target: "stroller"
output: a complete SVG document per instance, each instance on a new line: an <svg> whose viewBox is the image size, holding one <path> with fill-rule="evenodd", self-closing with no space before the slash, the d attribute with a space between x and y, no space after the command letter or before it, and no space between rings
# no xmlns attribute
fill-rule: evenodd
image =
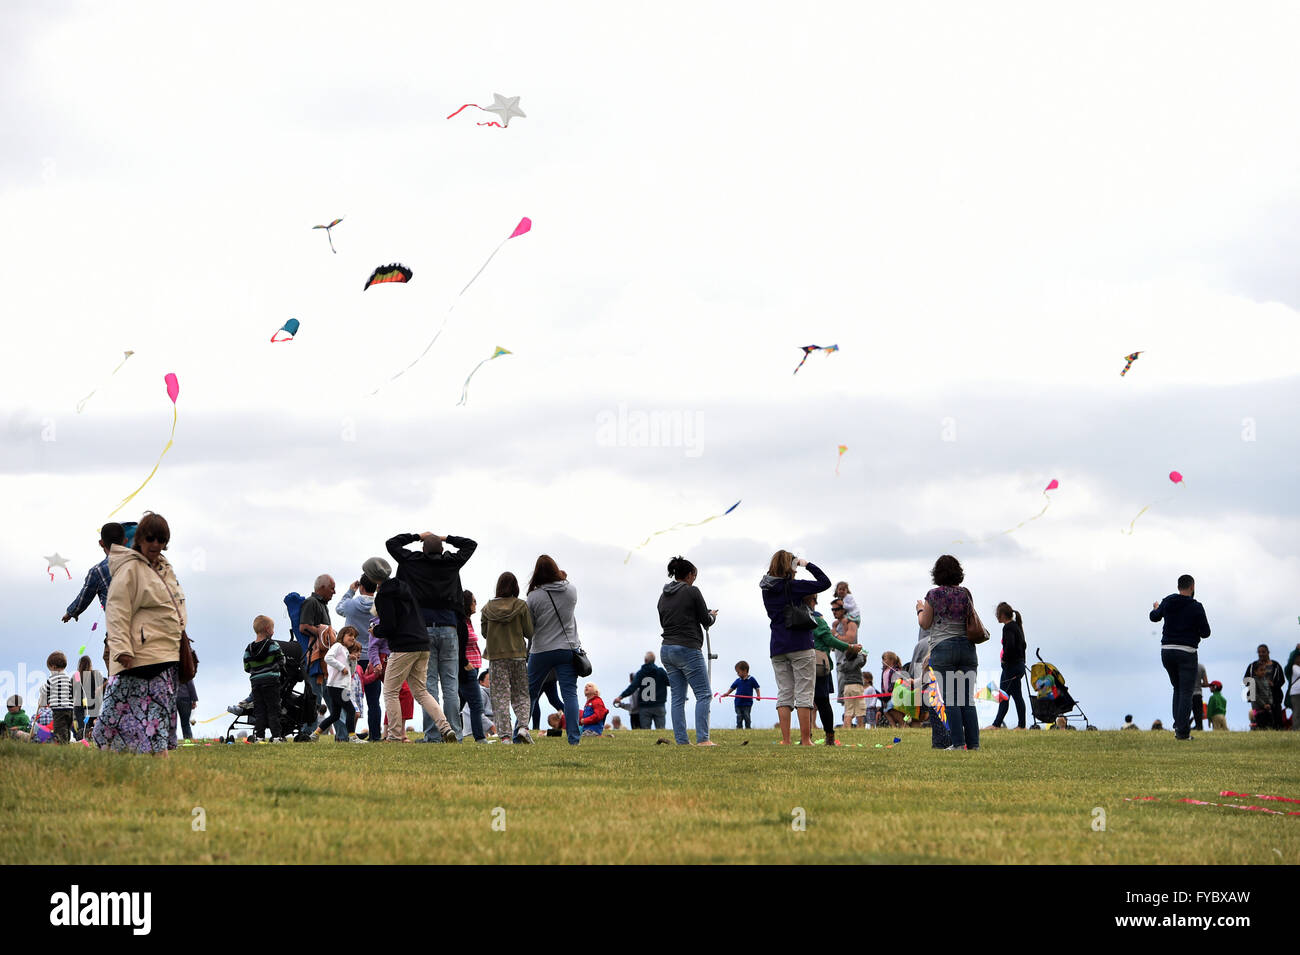
<svg viewBox="0 0 1300 955"><path fill-rule="evenodd" d="M280 723L282 736L293 736L304 724L316 722L316 703L314 697L298 690L297 686L303 679L303 651L296 640L278 641L283 652L284 667L281 674L280 695ZM226 743L233 743L235 730L241 726L249 728L250 735L255 723L251 698L240 703L240 713L234 719L225 736Z"/></svg>
<svg viewBox="0 0 1300 955"><path fill-rule="evenodd" d="M1058 718L1064 717L1067 721L1081 721L1087 731L1096 729L1088 720L1082 708L1072 696L1061 672L1053 665L1042 660L1040 648L1036 648L1035 654L1039 662L1033 665L1025 675L1034 723L1031 729L1040 729L1039 722L1052 726ZM1077 709L1078 716L1072 712Z"/></svg>

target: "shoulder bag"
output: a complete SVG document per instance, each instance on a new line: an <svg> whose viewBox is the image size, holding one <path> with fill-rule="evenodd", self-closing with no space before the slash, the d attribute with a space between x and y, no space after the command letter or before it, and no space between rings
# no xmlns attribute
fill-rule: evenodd
<svg viewBox="0 0 1300 955"><path fill-rule="evenodd" d="M786 604L784 611L783 623L786 628L793 631L807 631L816 629L816 621L811 610L801 601L796 603L791 601L790 586L789 578L786 582Z"/></svg>
<svg viewBox="0 0 1300 955"><path fill-rule="evenodd" d="M974 605L973 598L967 588L962 588L968 599L968 608L965 620L965 630L968 640L974 644L980 644L989 640L990 635L983 625Z"/></svg>
<svg viewBox="0 0 1300 955"><path fill-rule="evenodd" d="M589 657L579 643L572 647L573 653L573 664L578 677L585 677L590 676L593 670ZM550 591L545 591L552 604L553 609L567 639L568 632L559 613L558 608ZM576 619L575 621L575 634L576 632Z"/></svg>
<svg viewBox="0 0 1300 955"><path fill-rule="evenodd" d="M194 679L197 673L198 659L186 630L183 625L180 637L178 665L178 687ZM168 592L178 616L178 622L183 618L175 597L162 574L156 568L150 565L163 583Z"/></svg>

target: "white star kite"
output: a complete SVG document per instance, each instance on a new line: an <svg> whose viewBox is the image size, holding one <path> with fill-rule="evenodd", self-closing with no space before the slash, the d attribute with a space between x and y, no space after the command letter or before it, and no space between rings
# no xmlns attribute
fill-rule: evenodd
<svg viewBox="0 0 1300 955"><path fill-rule="evenodd" d="M497 114L501 122L492 121L476 124L482 126L496 126L500 128L508 128L509 119L513 116L526 118L526 114L518 107L520 96L506 97L498 93L493 93L494 102L491 106L483 107L476 104L465 104L446 118L451 119L467 108L471 107Z"/></svg>
<svg viewBox="0 0 1300 955"><path fill-rule="evenodd" d="M55 578L52 568L60 568L64 569L68 579L72 579L70 572L67 566L69 560L60 556L57 551L52 555L45 556L47 563L47 571L52 582Z"/></svg>
<svg viewBox="0 0 1300 955"><path fill-rule="evenodd" d="M507 126L512 115L526 118L526 114L518 108L520 96L506 97L494 92L494 105L482 108L486 111L496 113L502 120L503 128Z"/></svg>

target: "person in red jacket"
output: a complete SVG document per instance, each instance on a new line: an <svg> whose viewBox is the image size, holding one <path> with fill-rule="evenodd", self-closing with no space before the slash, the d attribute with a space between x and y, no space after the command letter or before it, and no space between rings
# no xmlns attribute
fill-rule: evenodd
<svg viewBox="0 0 1300 955"><path fill-rule="evenodd" d="M599 695L599 691L594 683L587 683L584 688L586 702L581 711L579 722L582 728L583 735L602 735L608 710Z"/></svg>

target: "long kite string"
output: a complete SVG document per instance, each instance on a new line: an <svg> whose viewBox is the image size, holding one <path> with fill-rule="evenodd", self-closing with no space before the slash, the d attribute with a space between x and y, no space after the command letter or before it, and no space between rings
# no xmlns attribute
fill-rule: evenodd
<svg viewBox="0 0 1300 955"><path fill-rule="evenodd" d="M104 384L99 385L86 396L77 403L76 410L78 414L82 413L84 407L89 400L99 389L107 384L107 379ZM119 371L134 353L133 351L125 352L123 360L117 365L107 378L112 378Z"/></svg>
<svg viewBox="0 0 1300 955"><path fill-rule="evenodd" d="M982 543L995 539L996 537L1010 534L1026 525L1028 523L1036 520L1042 517L1050 506L1051 500L1046 491L1042 491L1043 494L1047 501L1043 508L1036 514L1022 521L1013 527L1003 531L999 532L991 537L971 540L955 540L951 542L954 544L963 544Z"/></svg>
<svg viewBox="0 0 1300 955"><path fill-rule="evenodd" d="M1127 531L1121 530L1121 533L1125 533L1131 537L1134 532L1134 526L1137 519L1151 507L1160 504L1167 503L1173 500L1175 496L1170 496L1151 503L1143 507L1132 520ZM1185 482L1181 482L1177 485L1181 487L1185 486Z"/></svg>
<svg viewBox="0 0 1300 955"><path fill-rule="evenodd" d="M445 328L450 317L460 299L493 259L503 246L514 236L512 235L501 242L471 279L463 288L451 304L441 324L433 337L422 352L407 366L391 377L387 383L394 381L402 376L424 358L437 340ZM372 396L378 393L383 386L382 384L369 394Z"/></svg>
<svg viewBox="0 0 1300 955"><path fill-rule="evenodd" d="M667 528L655 532L650 535L640 544L629 551L624 561L625 566L629 562L633 552L646 546L654 537L677 530L690 527L697 527L729 514L737 508L740 502L738 501L721 514L713 515L703 520L696 522L679 522Z"/></svg>
<svg viewBox="0 0 1300 955"><path fill-rule="evenodd" d="M119 511L143 489L155 475L165 454L172 448L177 421L177 407L173 401L173 423L169 439L153 469L143 483L120 502L109 515L110 518Z"/></svg>

